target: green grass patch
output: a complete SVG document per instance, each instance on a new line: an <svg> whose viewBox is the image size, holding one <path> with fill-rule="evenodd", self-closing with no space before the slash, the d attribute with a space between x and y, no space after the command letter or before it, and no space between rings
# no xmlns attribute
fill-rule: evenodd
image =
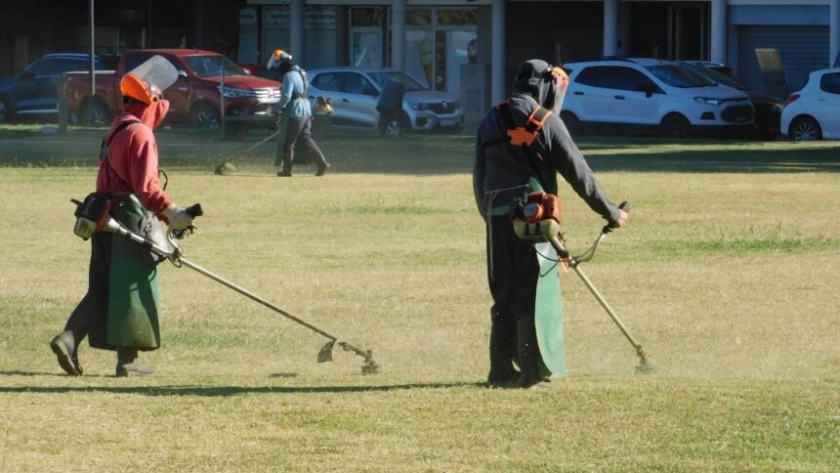
<svg viewBox="0 0 840 473"><path fill-rule="evenodd" d="M678 143L636 138L584 137L578 142L610 198L633 204L629 224L603 240L593 260L581 266L646 352L655 370L647 375L633 374L638 362L634 350L574 272L562 274L568 376L545 391L489 390L482 386L487 372L490 297L487 288L484 228L472 198L473 137L455 135L411 135L399 140L354 132L315 137L334 169L324 178L313 178L314 165L296 165L293 178L275 178L273 142L241 154L271 132L255 131L239 141L222 140L218 134L160 130L161 164L169 176L168 192L181 206L201 202L205 211L196 233L182 243L187 259L242 286L305 321L371 352L383 371L373 376L361 374L362 358L335 346L333 363L317 364L315 356L328 339L190 269L162 265L162 349L142 355L159 371L143 379L114 379L115 354L82 346L79 354L86 373L80 379L63 376L48 345L86 290L89 245L74 236L71 197L84 197L94 186L101 129L46 135L37 126L0 128L0 211L5 216L0 238L0 471L355 472L679 472L836 472L840 449L840 353L837 349L840 225L835 204L840 183L840 144L693 140ZM560 192L564 208L563 229L573 254L587 249L604 224L566 185ZM217 163L236 157L236 173L213 175Z"/></svg>

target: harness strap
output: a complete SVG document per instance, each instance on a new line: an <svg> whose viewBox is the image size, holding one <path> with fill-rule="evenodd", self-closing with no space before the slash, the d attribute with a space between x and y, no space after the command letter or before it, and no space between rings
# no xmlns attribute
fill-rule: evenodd
<svg viewBox="0 0 840 473"><path fill-rule="evenodd" d="M538 105L529 116L524 126L517 128L510 106L509 101L506 100L496 106L501 114L507 130L505 135L483 142L482 146L486 148L492 146L507 143L516 146L524 148L529 162L535 176L544 190L548 189L545 181L540 172L541 167L538 164L538 160L533 151L531 146L537 138L540 130L552 112L544 107Z"/></svg>
<svg viewBox="0 0 840 473"><path fill-rule="evenodd" d="M301 76L304 86L304 90L302 93L294 92L291 98L293 100L301 98L308 99L309 84L308 77L306 71L298 66L294 66L293 70L297 72Z"/></svg>
<svg viewBox="0 0 840 473"><path fill-rule="evenodd" d="M116 128L108 141L103 137L103 138L100 150L99 160L105 162L112 173L125 185L130 188L130 184L118 174L111 164L108 158L108 149L112 141L115 137L129 126L136 123L142 123L142 121L137 119L131 119L133 120L128 120L122 123Z"/></svg>
<svg viewBox="0 0 840 473"><path fill-rule="evenodd" d="M507 130L506 135L500 136L486 141L482 144L485 148L500 144L509 143L514 146L520 146L527 147L531 146L536 139L540 130L552 112L541 106L537 106L534 111L530 114L524 126L516 126L510 106L509 101L505 101L495 106L501 114Z"/></svg>

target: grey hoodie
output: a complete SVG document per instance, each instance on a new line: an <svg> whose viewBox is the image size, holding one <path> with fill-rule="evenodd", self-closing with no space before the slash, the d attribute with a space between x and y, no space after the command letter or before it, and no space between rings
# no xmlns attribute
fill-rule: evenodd
<svg viewBox="0 0 840 473"><path fill-rule="evenodd" d="M553 112L546 120L529 150L507 143L485 146L485 144L506 135L507 127L501 112L495 106L484 118L478 129L473 170L473 187L478 210L485 219L492 215L505 215L513 202L537 189L557 194L556 173L560 174L591 209L612 224L620 217L620 210L608 200L581 153L573 141L561 119ZM517 91L510 96L509 103L514 122L518 126L523 126L532 112L540 105L550 109L554 104L552 85L530 77L522 77L522 69L529 65L536 76L549 65L540 59L526 62L521 68L516 83Z"/></svg>

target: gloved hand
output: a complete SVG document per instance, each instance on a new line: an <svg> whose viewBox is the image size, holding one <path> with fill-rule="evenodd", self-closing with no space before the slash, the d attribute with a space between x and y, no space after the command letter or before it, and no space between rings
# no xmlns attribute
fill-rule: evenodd
<svg viewBox="0 0 840 473"><path fill-rule="evenodd" d="M193 217L187 212L185 208L179 206L173 203L163 210L162 214L166 219L169 226L172 230L186 234L191 234L195 228L193 221Z"/></svg>

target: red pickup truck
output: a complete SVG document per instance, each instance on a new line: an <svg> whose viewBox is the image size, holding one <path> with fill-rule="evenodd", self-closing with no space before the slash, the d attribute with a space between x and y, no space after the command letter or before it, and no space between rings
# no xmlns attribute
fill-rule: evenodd
<svg viewBox="0 0 840 473"><path fill-rule="evenodd" d="M115 71L96 71L95 94L91 97L90 76L86 72L65 72L66 94L69 114L78 122L90 126L107 126L120 109L122 102L119 86L121 77L154 55L159 55L170 61L178 71L178 80L163 93L170 103L167 121L186 123L198 127L206 126L213 127L221 125L221 112L223 108L226 119L240 126L250 122L273 123L270 107L279 101L281 90L281 83L274 80L250 75L238 65L221 54L209 51L185 49L145 49L126 51L119 60Z"/></svg>

